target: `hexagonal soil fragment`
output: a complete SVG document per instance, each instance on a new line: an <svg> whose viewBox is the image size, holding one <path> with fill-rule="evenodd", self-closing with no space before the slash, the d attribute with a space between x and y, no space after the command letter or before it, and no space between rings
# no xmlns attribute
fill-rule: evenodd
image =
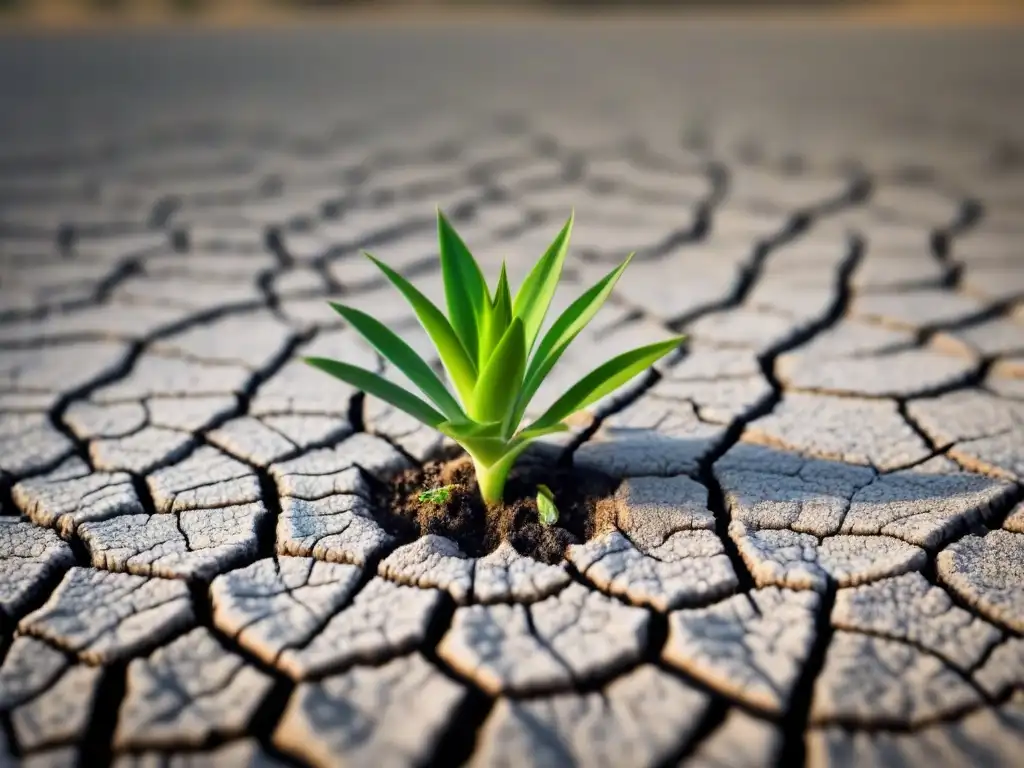
<svg viewBox="0 0 1024 768"><path fill-rule="evenodd" d="M1024 535L1004 530L996 530L981 536L969 535L940 552L937 561L939 577L962 598L991 620L1018 632L1024 632Z"/></svg>
<svg viewBox="0 0 1024 768"><path fill-rule="evenodd" d="M471 766L538 767L559 765L616 766L657 766L687 743L710 703L707 696L653 666L644 665L611 683L603 691L583 694L573 692L522 701L501 699L487 721Z"/></svg>
<svg viewBox="0 0 1024 768"><path fill-rule="evenodd" d="M711 686L754 707L777 713L785 712L816 637L815 623L820 601L815 593L765 588L746 595L738 595L708 608L672 612L669 618L669 638L663 653L667 662L682 669Z"/></svg>
<svg viewBox="0 0 1024 768"><path fill-rule="evenodd" d="M442 733L454 718L468 691L450 680L418 655L399 658L378 667L357 667L322 681L299 684L272 738L276 747L318 765L335 765L340 754L354 765L405 765L426 764Z"/></svg>
<svg viewBox="0 0 1024 768"><path fill-rule="evenodd" d="M616 531L611 531L581 545L574 545L569 548L567 558L583 575L603 591L623 598L637 605L646 605L662 611L683 606L699 605L731 593L739 583L722 542L714 532L706 530L688 531L683 530L671 534L661 543L654 547L636 546L624 535Z"/></svg>
<svg viewBox="0 0 1024 768"><path fill-rule="evenodd" d="M129 665L125 698L121 708L114 740L117 749L161 748L190 745L199 747L212 737L243 736L255 712L272 686L272 680L246 663L241 657L224 649L210 631L200 627L157 650L147 658L134 660Z"/></svg>
<svg viewBox="0 0 1024 768"><path fill-rule="evenodd" d="M48 581L74 565L74 556L69 546L57 536L54 532L11 517L0 517L0 616L15 617Z"/></svg>
<svg viewBox="0 0 1024 768"><path fill-rule="evenodd" d="M612 673L639 659L646 644L649 613L639 608L626 606L577 584L572 584L557 595L527 606L517 604L475 605L457 609L452 625L438 647L438 654L447 662L492 694L507 692L523 693L570 688L580 682Z"/></svg>
<svg viewBox="0 0 1024 768"><path fill-rule="evenodd" d="M19 631L45 639L76 654L88 663L103 664L131 655L143 648L155 645L193 622L193 613L187 585L179 580L153 578L75 567L70 570L48 601L39 609L20 620Z"/></svg>
<svg viewBox="0 0 1024 768"><path fill-rule="evenodd" d="M810 718L814 724L837 722L845 724L910 727L958 714L981 703L980 693L956 671L937 657L906 643L839 629L833 636L827 651L824 665L815 683Z"/></svg>
<svg viewBox="0 0 1024 768"><path fill-rule="evenodd" d="M808 765L812 768L839 765L893 765L916 766L927 765L936 768L959 768L963 766L984 766L992 768L1012 768L1019 765L1024 745L1024 695L1019 694L1004 704L970 713L961 719L933 724L910 731L861 731L832 727L812 730L808 736Z"/></svg>

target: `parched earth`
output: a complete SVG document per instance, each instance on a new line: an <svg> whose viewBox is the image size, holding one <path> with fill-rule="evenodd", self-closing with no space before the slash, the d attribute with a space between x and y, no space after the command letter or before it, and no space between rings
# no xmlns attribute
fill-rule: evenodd
<svg viewBox="0 0 1024 768"><path fill-rule="evenodd" d="M712 27L499 29L358 29L219 36L6 41L0 59L7 104L0 182L0 766L386 766L1011 766L1024 750L1024 113L1020 34ZM607 356L678 331L689 335L687 347L597 406L568 436L539 445L534 455L616 475L616 527L568 550L564 564L541 565L506 545L477 560L438 536L400 544L376 520L369 487L445 447L438 435L295 360L319 353L391 372L325 305L334 296L373 313L430 353L410 311L359 252L368 248L439 298L433 206L446 210L493 278L503 257L518 281L574 206L578 218L560 308L630 251L638 253L612 300L555 371L538 408Z"/></svg>

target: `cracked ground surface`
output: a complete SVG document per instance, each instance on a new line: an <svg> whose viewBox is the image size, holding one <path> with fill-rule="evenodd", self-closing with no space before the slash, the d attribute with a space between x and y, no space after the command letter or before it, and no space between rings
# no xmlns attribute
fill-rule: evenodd
<svg viewBox="0 0 1024 768"><path fill-rule="evenodd" d="M1024 735L1024 124L1020 33L691 27L552 30L508 28L298 31L201 38L7 41L0 51L0 80L18 107L4 117L0 169L0 766L178 766L824 766L1018 766ZM433 206L445 208L492 277L504 257L518 282L570 211L578 216L560 308L631 250L638 253L610 303L567 353L536 401L539 409L602 358L681 330L690 342L536 452L616 475L613 525L567 551L564 563L540 564L507 545L476 559L438 535L400 543L374 517L372 485L446 447L437 433L295 361L297 354L329 355L395 375L324 303L335 296L371 312L431 354L409 310L358 254L366 247L438 298Z"/></svg>

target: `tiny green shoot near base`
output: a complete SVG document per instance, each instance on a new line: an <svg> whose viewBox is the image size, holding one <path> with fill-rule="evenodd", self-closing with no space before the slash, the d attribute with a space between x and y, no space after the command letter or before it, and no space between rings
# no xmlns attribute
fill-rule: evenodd
<svg viewBox="0 0 1024 768"><path fill-rule="evenodd" d="M570 344L602 306L632 258L632 254L568 307L541 337L540 333L560 276L573 223L571 217L512 297L504 263L493 295L474 257L445 217L438 211L440 263L448 313L447 317L404 277L372 256L366 254L407 300L438 352L454 394L412 347L379 321L357 309L332 302L331 306L425 395L429 403L375 373L336 360L307 357L306 362L387 403L455 440L472 458L482 498L489 505L501 503L507 477L516 459L533 440L568 428L564 420L622 386L680 345L682 337L668 339L623 353L594 369L571 387L537 419L519 428L528 406L544 380Z"/></svg>
<svg viewBox="0 0 1024 768"><path fill-rule="evenodd" d="M538 517L541 524L547 526L555 524L559 517L559 512L554 502L554 495L548 486L539 483L538 488L538 493L536 501L538 509Z"/></svg>
<svg viewBox="0 0 1024 768"><path fill-rule="evenodd" d="M417 497L420 502L426 502L438 504L444 503L448 501L451 495L451 491L454 486L450 485L431 489L421 492Z"/></svg>

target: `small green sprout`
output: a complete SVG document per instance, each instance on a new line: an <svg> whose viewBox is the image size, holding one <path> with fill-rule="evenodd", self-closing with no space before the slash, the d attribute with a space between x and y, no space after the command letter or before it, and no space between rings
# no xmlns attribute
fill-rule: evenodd
<svg viewBox="0 0 1024 768"><path fill-rule="evenodd" d="M559 517L559 512L554 502L554 495L548 486L542 484L538 484L538 493L537 498L538 514L539 520L542 525L549 526L555 524Z"/></svg>
<svg viewBox="0 0 1024 768"><path fill-rule="evenodd" d="M420 493L417 498L421 502L426 502L438 504L444 503L448 501L451 495L452 485L448 485L440 487L429 489Z"/></svg>
<svg viewBox="0 0 1024 768"><path fill-rule="evenodd" d="M489 505L501 503L507 477L517 457L538 437L569 429L563 421L634 378L681 344L679 336L622 353L584 376L535 420L519 428L529 404L563 353L608 298L633 254L570 305L541 337L540 333L563 267L573 222L572 215L512 298L504 264L492 295L477 262L443 214L438 210L439 251L448 318L404 277L374 257L366 254L408 301L437 350L454 394L412 347L379 321L354 308L332 302L331 306L430 400L431 404L377 374L343 362L322 358L306 358L306 362L402 411L455 440L472 458L483 501Z"/></svg>

